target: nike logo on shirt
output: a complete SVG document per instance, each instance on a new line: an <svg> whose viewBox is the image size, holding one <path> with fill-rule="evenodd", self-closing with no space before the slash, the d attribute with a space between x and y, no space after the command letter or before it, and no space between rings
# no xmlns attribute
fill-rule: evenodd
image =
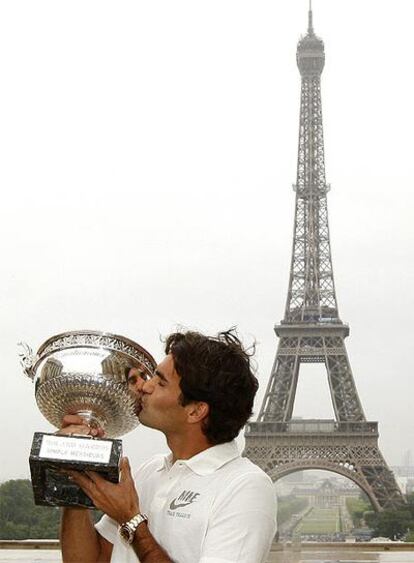
<svg viewBox="0 0 414 563"><path fill-rule="evenodd" d="M170 508L171 510L175 510L179 508L187 506L191 504L196 501L200 494L201 493L196 493L192 491L186 491L184 490L179 496L172 500L170 504ZM178 501L177 503L175 502Z"/></svg>

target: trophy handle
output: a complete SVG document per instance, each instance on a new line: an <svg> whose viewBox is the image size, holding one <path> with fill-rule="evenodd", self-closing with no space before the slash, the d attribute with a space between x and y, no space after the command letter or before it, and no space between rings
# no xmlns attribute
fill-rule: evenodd
<svg viewBox="0 0 414 563"><path fill-rule="evenodd" d="M17 346L21 348L21 351L19 351L20 363L26 376L33 380L35 376L35 372L33 368L37 359L34 355L32 350L28 344L23 342L19 342Z"/></svg>

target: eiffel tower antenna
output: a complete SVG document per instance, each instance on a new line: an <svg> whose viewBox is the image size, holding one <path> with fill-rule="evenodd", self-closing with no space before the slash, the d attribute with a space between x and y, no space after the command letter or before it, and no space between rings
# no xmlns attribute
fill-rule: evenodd
<svg viewBox="0 0 414 563"><path fill-rule="evenodd" d="M296 59L301 78L298 156L295 190L295 208L294 231L289 281L284 319L274 327L279 340L274 364L257 421L247 425L245 455L264 469L273 480L303 469L324 469L347 477L353 481L367 494L376 510L395 507L405 502L401 492L378 447L378 422L367 421L359 398L344 340L349 334L349 326L343 323L339 315L333 272L328 216L327 196L330 186L326 183L321 94L321 75L324 68L325 54L323 41L313 33L312 6L309 1L308 33L298 42ZM335 420L296 420L292 418L301 363L319 363L325 366L335 416Z"/></svg>
<svg viewBox="0 0 414 563"><path fill-rule="evenodd" d="M313 25L313 19L312 4L312 0L309 0L308 22L308 33L309 35L313 35L314 34Z"/></svg>

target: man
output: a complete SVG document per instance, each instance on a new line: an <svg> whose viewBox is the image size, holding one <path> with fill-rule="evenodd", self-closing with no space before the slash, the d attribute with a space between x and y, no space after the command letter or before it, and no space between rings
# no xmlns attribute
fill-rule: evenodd
<svg viewBox="0 0 414 563"><path fill-rule="evenodd" d="M158 366L152 378L144 382L137 370L131 370L129 377L131 389L136 395L140 421L145 425L164 432L171 452L169 456L156 456L139 468L133 480L127 458L122 459L120 484L109 483L93 472L81 473L71 471L71 478L82 488L105 515L94 528L87 509L65 508L62 515L61 540L64 563L100 562L133 563L265 563L276 528L276 504L273 484L267 475L247 459L240 456L234 440L252 413L253 402L258 385L250 365L250 358L233 332L221 332L217 337L208 337L195 332L175 333L167 338L164 359ZM66 416L62 432L101 435L101 430L91 429L78 416Z"/></svg>

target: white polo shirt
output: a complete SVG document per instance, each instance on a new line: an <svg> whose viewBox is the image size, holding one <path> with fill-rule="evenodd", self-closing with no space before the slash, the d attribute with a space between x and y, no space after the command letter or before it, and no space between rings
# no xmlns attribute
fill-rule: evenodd
<svg viewBox="0 0 414 563"><path fill-rule="evenodd" d="M276 531L276 498L272 481L263 471L246 458L240 456L236 443L233 441L212 447L187 460L178 460L171 466L171 456L158 455L140 467L134 477L140 502L140 511L148 515L148 526L155 539L175 563L265 563ZM138 559L133 549L119 536L117 523L106 515L95 525L98 532L114 545L110 563L137 563Z"/></svg>

